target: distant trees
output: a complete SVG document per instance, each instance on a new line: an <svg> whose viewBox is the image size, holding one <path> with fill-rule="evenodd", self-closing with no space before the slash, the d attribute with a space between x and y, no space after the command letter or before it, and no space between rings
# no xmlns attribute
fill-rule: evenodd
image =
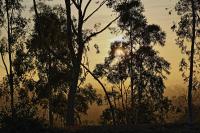
<svg viewBox="0 0 200 133"><path fill-rule="evenodd" d="M182 53L186 55L188 58L189 64L184 58L181 62L181 66L180 70L183 71L183 76L185 77L185 81L188 81L188 98L187 96L188 104L188 122L191 126L192 122L192 97L192 93L193 89L197 87L197 85L196 87L198 81L196 77L199 72L198 70L199 64L198 62L199 58L199 42L198 44L197 39L199 36L199 24L200 18L199 20L200 8L200 2L197 0L189 0L191 1L184 0L180 0L176 5L175 9L177 13L181 18L177 27L176 25L171 28L176 31L176 33L178 37L176 40L177 45L181 48ZM186 43L190 43L191 41L191 46L189 47ZM189 70L189 76L185 73Z"/></svg>

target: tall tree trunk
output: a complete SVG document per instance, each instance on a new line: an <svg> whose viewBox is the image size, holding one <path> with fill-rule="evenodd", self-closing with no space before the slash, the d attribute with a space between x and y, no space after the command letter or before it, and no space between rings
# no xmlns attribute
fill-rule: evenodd
<svg viewBox="0 0 200 133"><path fill-rule="evenodd" d="M67 122L68 126L73 126L75 123L75 116L74 111L75 105L74 107L75 103L75 99L77 88L78 81L79 77L80 69L80 65L77 65L81 63L77 62L77 64L74 64L73 67L72 73L73 73L71 78L70 89L68 95L67 113Z"/></svg>
<svg viewBox="0 0 200 133"><path fill-rule="evenodd" d="M53 111L52 102L52 92L50 92L48 100L49 102L49 113L48 111L49 115L49 124L50 128L53 128L54 124L53 126L53 113L52 109Z"/></svg>
<svg viewBox="0 0 200 133"><path fill-rule="evenodd" d="M125 88L125 87L124 85L125 95L125 110L126 124L130 123L129 122L128 111L128 93Z"/></svg>
<svg viewBox="0 0 200 133"><path fill-rule="evenodd" d="M124 99L123 94L123 81L121 79L120 84L120 91L122 99L121 100L123 111L125 111Z"/></svg>
<svg viewBox="0 0 200 133"><path fill-rule="evenodd" d="M141 72L142 74L140 67L139 69L139 79L138 94L138 102L137 111L136 124L140 124L141 123L141 119L140 118L142 117L141 114L142 116L141 112L142 114L141 109L142 102L141 104L142 97L142 93L143 85L142 76ZM142 66L142 64L143 63L139 62L140 64L138 65Z"/></svg>
<svg viewBox="0 0 200 133"><path fill-rule="evenodd" d="M116 99L114 95L113 96L114 108L116 109L117 108ZM112 93L114 93L114 88L112 86Z"/></svg>
<svg viewBox="0 0 200 133"><path fill-rule="evenodd" d="M67 19L67 45L69 49L73 67L71 73L72 71L72 74L70 86L68 95L67 120L68 126L72 126L75 124L74 115L74 111L75 97L77 89L77 86L79 79L81 67L82 58L84 51L85 43L91 39L92 37L97 35L101 33L110 26L113 22L119 18L120 17L118 17L112 21L101 30L98 32L92 34L88 37L85 39L83 39L83 24L86 20L84 18L84 14L87 9L88 6L87 5L84 12L82 12L81 4L82 6L82 1L77 1L77 5L76 3L75 5L78 10L78 16L77 34L77 43L78 47L76 50L73 46L72 35L72 28L73 24L71 14L71 5L70 1L72 0L65 0L66 11ZM95 12L90 15L92 15L101 7L101 5ZM75 3L75 1L72 2Z"/></svg>
<svg viewBox="0 0 200 133"><path fill-rule="evenodd" d="M75 54L75 51L73 47L72 36L72 24L73 24L71 16L71 5L70 0L65 0L66 9L67 19L67 44L69 48L72 61L73 68L72 69L72 75L71 80L70 87L68 95L67 114L67 120L68 126L73 126L75 123L75 116L74 112L75 104L75 99L77 88L78 83L80 74L82 58L84 51L83 30L82 32L83 26L83 17L82 15L81 4L78 11L79 18L78 21L78 28L77 43L78 45L77 54Z"/></svg>
<svg viewBox="0 0 200 133"><path fill-rule="evenodd" d="M52 72L51 67L52 69L52 64L51 55L49 54L48 69L48 76L47 74L48 78L48 85L49 93L48 97L49 109L49 113L48 111L49 115L49 124L50 128L53 128L53 114L52 99L52 95L53 97L52 92L53 92L51 84L52 82L52 73L51 75Z"/></svg>
<svg viewBox="0 0 200 133"><path fill-rule="evenodd" d="M131 47L130 51L131 49L130 53L131 57L130 66L129 70L130 68L130 80L131 84L130 82L131 90L131 108L132 112L131 113L133 117L134 115L134 91L133 84L134 86L133 79L133 67L132 69L133 63L133 49L132 34L132 23L130 20L130 34L129 32L130 36L130 43ZM137 111L135 114L137 120Z"/></svg>
<svg viewBox="0 0 200 133"><path fill-rule="evenodd" d="M78 67L78 62L76 62L76 56L74 55L72 55L72 53L74 50L74 48L72 46L72 28L71 11L71 0L65 0L66 11L67 21L67 45L69 48L73 66L72 71L72 75L71 80L68 97L67 111L66 118L66 122L67 120L66 124L69 126L73 126L74 124L74 104L76 89L78 81L74 79L78 76L77 75L79 76L79 72L77 71L80 71Z"/></svg>
<svg viewBox="0 0 200 133"><path fill-rule="evenodd" d="M10 104L11 108L12 118L13 120L15 116L14 101L14 90L13 79L13 75L12 66L13 68L12 61L12 48L11 44L12 46L12 42L11 27L10 25L11 23L9 11L9 4L8 0L6 0L6 8L7 18L7 22L8 30L7 28L8 42L8 49L9 63L10 67L9 65L9 74L10 72L9 76L9 80L8 78L9 82L10 90L11 102L10 100L11 104L10 102L11 106Z"/></svg>
<svg viewBox="0 0 200 133"><path fill-rule="evenodd" d="M193 118L192 114L193 116L192 107L192 98L193 82L193 74L194 58L194 51L195 53L194 49L195 45L196 33L196 20L195 5L194 0L191 0L192 8L192 18L193 16L192 25L192 35L191 42L192 40L191 48L190 63L190 73L189 78L188 93L188 121L189 125L192 125L193 121L192 116Z"/></svg>
<svg viewBox="0 0 200 133"><path fill-rule="evenodd" d="M79 79L81 67L82 58L84 50L84 47L82 35L82 31L80 31L78 37L77 41L79 45L77 58L73 59L72 78L71 76L71 78L70 89L68 95L68 105L67 118L68 126L73 126L75 123L75 113L74 115L75 111L74 112L75 104L75 100L77 89L77 87Z"/></svg>

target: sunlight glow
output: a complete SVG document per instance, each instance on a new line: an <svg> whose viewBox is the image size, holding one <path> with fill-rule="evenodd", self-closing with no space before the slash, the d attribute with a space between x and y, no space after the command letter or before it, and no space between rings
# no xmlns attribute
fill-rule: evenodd
<svg viewBox="0 0 200 133"><path fill-rule="evenodd" d="M125 56L125 53L123 49L121 48L117 48L115 51L115 56L117 57L121 57Z"/></svg>

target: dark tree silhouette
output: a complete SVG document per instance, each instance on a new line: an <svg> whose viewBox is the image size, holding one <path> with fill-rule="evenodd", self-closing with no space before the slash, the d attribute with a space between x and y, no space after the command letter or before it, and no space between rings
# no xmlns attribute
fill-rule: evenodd
<svg viewBox="0 0 200 133"><path fill-rule="evenodd" d="M49 114L49 118L50 126L53 127L53 111L52 102L53 93L57 91L61 85L65 90L66 88L69 80L70 72L70 61L67 56L68 50L67 48L62 48L66 45L65 34L66 36L65 27L66 20L63 14L62 10L59 10L60 7L56 9L56 7L52 9L44 4L44 7L40 6L39 8L40 10L40 14L38 14L39 17L35 19L35 25L34 29L35 29L27 46L29 56L32 56L34 64L34 69L37 69L38 76L39 80L37 82L38 88L36 91L40 94L44 93L44 96L41 96L48 99ZM63 62L59 60L55 54L60 56L64 59L69 61L63 63ZM38 34L38 29L40 30ZM58 12L58 14L55 13Z"/></svg>
<svg viewBox="0 0 200 133"><path fill-rule="evenodd" d="M24 37L26 32L25 31L26 23L27 25L26 19L23 18L21 14L21 13L23 10L23 6L21 5L22 1L23 0L17 1L6 0L0 2L1 6L0 16L1 16L0 22L2 27L7 27L6 32L7 30L7 37L3 36L1 36L1 48L0 53L1 51L1 57L6 71L7 77L8 82L10 90L10 102L12 118L13 120L15 116L14 95L14 80L13 63L14 58L13 55L14 55L16 51L15 51L18 47L18 45L22 42L20 42ZM8 56L8 62L5 61L5 56ZM7 41L4 40L6 39Z"/></svg>
<svg viewBox="0 0 200 133"><path fill-rule="evenodd" d="M146 106L145 102L153 100L148 104L154 106L154 109L159 111L157 103L161 105L165 98L163 96L165 86L163 80L167 77L163 75L169 74L170 64L163 58L158 56L158 52L153 47L157 44L164 47L165 41L165 34L158 25L147 25L146 19L143 15L143 10L140 1L133 1L126 3L126 2L121 5L117 5L116 10L121 13L118 25L121 29L125 31L126 36L124 37L124 41L121 42L119 41L112 43L110 53L109 51L109 56L105 58L105 64L98 64L94 72L98 76L106 76L108 80L112 83L120 83L120 81L126 80L131 77L130 83L131 89L131 97L135 99L130 100L137 108L134 109L132 105L132 120L136 123L145 122L145 115L143 119L141 113L146 111L141 109ZM120 48L123 54L118 57L116 55ZM128 6L131 10L125 10ZM168 108L167 103L166 104L166 108ZM138 4L140 5L138 8ZM166 98L166 102L168 101Z"/></svg>
<svg viewBox="0 0 200 133"><path fill-rule="evenodd" d="M87 43L94 37L106 30L112 23L118 19L118 17L117 17L110 22L104 27L98 31L89 30L87 31L91 31L85 35L84 34L84 28L85 23L101 9L108 1L109 0L104 0L100 2L97 2L98 6L97 7L93 12L88 14L87 12L92 2L91 0L87 0L86 5L83 4L83 0L78 1L72 0L65 0L66 11L67 19L67 37L66 35L67 41L67 47L69 48L70 52L70 56L72 60L72 72L73 74L71 78L70 86L70 90L68 96L68 103L67 119L68 125L74 125L74 111L75 97L77 89L77 86L80 75L82 59L84 51L85 48ZM71 8L72 4L75 8L75 9L78 13L76 17L77 21L76 23L72 22ZM72 33L76 34L75 35L75 43L72 43ZM75 24L76 25L78 26L76 28Z"/></svg>
<svg viewBox="0 0 200 133"><path fill-rule="evenodd" d="M198 35L199 29L199 16L200 2L197 0L189 0L191 1L184 0L180 0L176 5L175 9L177 13L177 14L181 16L181 19L179 23L178 22L178 27L174 26L171 28L176 31L178 37L176 40L177 44L181 49L183 54L187 55L188 57L189 62L189 66L186 64L188 64L187 61L186 62L184 58L181 62L181 70L183 71L183 75L186 81L188 81L188 122L191 126L192 122L192 96L192 91L195 87L194 80L195 80L194 75L195 75L194 68L197 73L198 73L198 66L197 68L198 62L195 62L198 60L196 54L200 53L199 52L198 48L199 43L196 42L196 38L199 37L199 33ZM186 41L188 44L188 40L191 40L191 46L190 48L186 45ZM186 76L185 71L189 70L189 76Z"/></svg>

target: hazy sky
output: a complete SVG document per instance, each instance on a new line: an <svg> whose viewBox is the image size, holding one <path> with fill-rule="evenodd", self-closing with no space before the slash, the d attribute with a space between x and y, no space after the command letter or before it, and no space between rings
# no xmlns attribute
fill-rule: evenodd
<svg viewBox="0 0 200 133"><path fill-rule="evenodd" d="M167 10L166 9L166 8L173 9L177 0L142 0L143 4L145 8L145 14L149 23L150 24L154 23L160 25L161 27L167 34L166 46L161 48L159 48L160 55L165 58L165 59L171 63L171 73L168 77L168 80L165 81L167 87L166 94L170 95L175 94L177 94L177 91L181 91L184 92L184 90L177 89L177 86L181 86L183 85L183 81L181 75L179 71L179 63L181 59L181 54L180 50L174 41L176 37L175 33L171 31L170 27L173 25L173 21L177 21L178 20L176 14L169 15ZM95 65L95 64L104 62L104 57L106 57L110 47L110 43L114 40L120 37L120 35L118 36L113 35L107 30L101 34L97 37L96 37L90 42L91 50L88 54L90 62L90 69L93 70ZM109 22L114 17L110 15L113 14L109 8L103 7L95 16L90 19L89 23L86 23L86 27L84 28L92 28L95 23L99 23L99 21L102 25L102 26ZM94 44L98 44L100 48L100 54L96 54L96 52L93 46ZM32 0L24 0L27 6L28 6L32 5ZM1 67L0 68L1 74L1 78L5 72L3 68L2 67L1 59L0 62ZM64 0L52 0L57 4L63 4ZM89 82L91 82L96 85L96 81L89 77ZM96 110L90 110L90 115L96 114ZM88 12L90 12L96 7L93 4ZM74 10L73 12L72 10L73 14L75 14ZM111 26L115 26L115 23L114 25Z"/></svg>
<svg viewBox="0 0 200 133"><path fill-rule="evenodd" d="M173 22L173 21L177 21L177 17L175 13L171 15L169 15L167 10L166 9L166 8L173 9L175 4L178 0L142 0L143 4L145 8L145 14L149 23L152 24L152 23L160 25L163 30L167 33L167 37L166 46L161 48L159 48L160 54L162 56L168 61L171 63L171 73L168 77L168 80L166 81L167 89L168 89L167 93L171 91L173 95L176 90L172 88L176 87L175 86L184 84L180 74L178 65L181 59L180 49L175 45L175 41L174 41L176 37L175 33L171 31L170 27L172 26ZM113 35L107 30L98 36L92 39L90 43L91 50L88 54L90 61L90 69L93 70L95 65L95 64L104 62L104 57L106 57L110 47L110 43L114 40L120 37L120 34L119 36ZM102 27L112 20L112 18L114 18L112 11L105 6L86 23L85 28L93 28L94 23L101 23ZM100 48L100 54L96 54L96 51L93 46L94 44L98 44ZM32 6L32 0L25 0L24 2L28 8L29 7ZM53 0L54 5L55 4L59 4L63 5L64 1L65 0ZM0 67L1 73L0 77L2 77L5 71L2 67L2 62L0 59ZM89 13L95 9L95 4L92 4L89 9L88 12ZM27 12L26 15L30 14L29 9L26 9ZM96 83L95 81L90 78L89 78L92 82ZM73 9L72 12L73 14L77 14L76 13ZM115 27L116 24L111 25ZM97 1L95 0L94 0L93 3ZM87 2L86 0L83 1ZM172 91L170 90L173 89Z"/></svg>
<svg viewBox="0 0 200 133"><path fill-rule="evenodd" d="M142 0L143 4L145 8L145 14L149 23L150 24L154 23L160 25L161 27L166 33L167 34L166 45L165 47L159 47L159 51L161 56L171 63L171 73L168 77L168 80L166 80L166 84L167 88L166 93L169 94L176 94L178 90L177 91L177 86L182 86L183 84L183 80L179 71L179 63L182 57L181 52L177 45L175 43L176 33L172 32L171 27L173 24L173 22L177 22L178 20L176 13L172 13L172 15L169 15L168 10L166 10L166 8L171 9L173 9L177 0ZM92 66L91 69L93 69L94 64L100 63L103 62L105 55L106 57L109 50L110 44L112 40L119 38L119 36L116 36L109 33L109 31L106 31L91 41L90 45L92 45L96 43L99 44L101 52L100 54L95 54L95 50L93 48L93 52L89 52L90 61ZM110 14L109 10L105 8L103 11L99 12L101 14L95 16L94 19L97 22L102 22L102 26L105 23L110 21Z"/></svg>

